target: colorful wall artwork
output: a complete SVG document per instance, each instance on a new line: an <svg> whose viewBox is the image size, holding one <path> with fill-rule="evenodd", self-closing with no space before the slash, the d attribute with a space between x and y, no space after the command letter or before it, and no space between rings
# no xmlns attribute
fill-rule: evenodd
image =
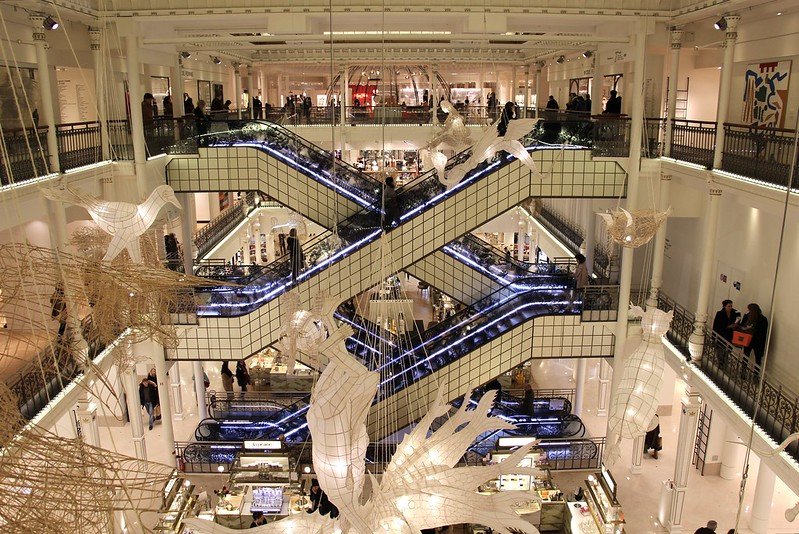
<svg viewBox="0 0 799 534"><path fill-rule="evenodd" d="M752 64L748 65L745 75L744 93L743 97L744 103L742 118L743 123L755 126L783 128L785 120L784 110L787 102L791 64L791 60L786 60Z"/></svg>

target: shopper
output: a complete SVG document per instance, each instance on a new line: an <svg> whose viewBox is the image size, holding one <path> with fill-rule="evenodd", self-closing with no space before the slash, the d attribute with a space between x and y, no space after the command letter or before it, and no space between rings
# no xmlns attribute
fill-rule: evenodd
<svg viewBox="0 0 799 534"><path fill-rule="evenodd" d="M329 514L332 519L338 518L339 512L337 507L330 502L327 496L321 488L317 479L313 478L311 483L310 500L311 507L308 509L307 513L312 513L318 510L322 516Z"/></svg>
<svg viewBox="0 0 799 534"><path fill-rule="evenodd" d="M553 95L550 95L546 104L546 109L560 110L559 105L557 101L555 99Z"/></svg>
<svg viewBox="0 0 799 534"><path fill-rule="evenodd" d="M291 273L292 277L292 282L296 284L299 273L304 269L305 263L304 253L299 239L297 236L297 232L296 228L291 228L288 236L286 239L286 245L290 258Z"/></svg>
<svg viewBox="0 0 799 534"><path fill-rule="evenodd" d="M733 308L733 300L725 299L722 303L722 309L716 312L712 328L719 336L731 343L734 331L741 319L741 313Z"/></svg>
<svg viewBox="0 0 799 534"><path fill-rule="evenodd" d="M211 117L205 113L206 102L203 100L199 100L197 106L193 111L195 119L197 134L200 135L204 135L208 133L211 121Z"/></svg>
<svg viewBox="0 0 799 534"><path fill-rule="evenodd" d="M149 372L147 378L149 381L156 385L156 388L154 392L154 406L153 404L155 419L157 420L161 420L160 398L157 387L158 381L157 377L156 368L152 367Z"/></svg>
<svg viewBox="0 0 799 534"><path fill-rule="evenodd" d="M611 89L610 93L610 97L606 103L604 114L621 114L622 101L622 97L618 96L617 91Z"/></svg>
<svg viewBox="0 0 799 534"><path fill-rule="evenodd" d="M250 377L246 363L244 360L240 360L237 362L236 373L236 379L239 386L242 392L246 392L248 386L250 382Z"/></svg>
<svg viewBox="0 0 799 534"><path fill-rule="evenodd" d="M139 392L140 404L146 411L149 417L149 430L153 429L155 417L155 407L157 400L157 385L147 377L143 377L139 386Z"/></svg>
<svg viewBox="0 0 799 534"><path fill-rule="evenodd" d="M150 93L145 93L143 99L141 103L141 107L143 124L146 128L152 127L154 122L154 96Z"/></svg>
<svg viewBox="0 0 799 534"><path fill-rule="evenodd" d="M586 94L585 100L584 103L585 111L590 112L588 113L592 112L592 101L590 95L591 94Z"/></svg>
<svg viewBox="0 0 799 534"><path fill-rule="evenodd" d="M522 413L533 417L535 411L534 406L534 392L531 384L527 383L524 388L524 396L521 408Z"/></svg>
<svg viewBox="0 0 799 534"><path fill-rule="evenodd" d="M394 180L392 176L385 177L382 199L383 198L384 217L383 224L383 229L387 231L392 227L397 215L397 196L395 188Z"/></svg>
<svg viewBox="0 0 799 534"><path fill-rule="evenodd" d="M229 397L233 394L233 373L229 368L229 364L227 361L222 363L221 376L223 387Z"/></svg>
<svg viewBox="0 0 799 534"><path fill-rule="evenodd" d="M263 115L263 106L261 100L257 94L253 99L253 110L255 119L262 119Z"/></svg>
<svg viewBox="0 0 799 534"><path fill-rule="evenodd" d="M281 255L285 255L287 252L286 236L283 232L278 235L279 247Z"/></svg>
<svg viewBox="0 0 799 534"><path fill-rule="evenodd" d="M507 128L510 121L516 118L515 111L515 106L513 102L509 101L504 106L500 120L497 126L497 132L500 137L504 137L507 132Z"/></svg>
<svg viewBox="0 0 799 534"><path fill-rule="evenodd" d="M249 528L255 528L267 524L267 518L262 511L257 511L252 513L253 520L251 523Z"/></svg>
<svg viewBox="0 0 799 534"><path fill-rule="evenodd" d="M163 115L166 117L173 117L173 104L171 100L171 95L165 95L163 99Z"/></svg>
<svg viewBox="0 0 799 534"><path fill-rule="evenodd" d="M188 93L184 93L184 115L193 115L195 108L193 100Z"/></svg>
<svg viewBox="0 0 799 534"><path fill-rule="evenodd" d="M210 111L212 114L214 113L223 111L223 102L220 94L216 94L211 103Z"/></svg>
<svg viewBox="0 0 799 534"><path fill-rule="evenodd" d="M591 278L586 264L586 258L582 253L578 253L574 256L577 262L577 266L575 272L576 288L581 289L587 287L590 283Z"/></svg>
<svg viewBox="0 0 799 534"><path fill-rule="evenodd" d="M658 456L658 452L662 449L662 444L660 434L659 416L656 413L652 419L651 419L645 436L644 449L644 453L647 453L652 448L652 457L657 460Z"/></svg>
<svg viewBox="0 0 799 534"><path fill-rule="evenodd" d="M63 283L59 281L56 284L54 292L50 299L51 309L51 316L57 320L59 324L59 328L57 334L59 342L66 329L67 323L67 317L66 302Z"/></svg>
<svg viewBox="0 0 799 534"><path fill-rule="evenodd" d="M751 334L752 338L748 346L744 348L744 353L748 358L753 351L754 353L757 366L761 366L765 348L768 330L768 321L763 315L761 309L757 303L750 303L747 307L748 313L745 314L738 329L744 332Z"/></svg>
<svg viewBox="0 0 799 534"><path fill-rule="evenodd" d="M714 520L710 520L705 527L701 527L696 530L694 534L712 534L716 532L717 526L717 522Z"/></svg>

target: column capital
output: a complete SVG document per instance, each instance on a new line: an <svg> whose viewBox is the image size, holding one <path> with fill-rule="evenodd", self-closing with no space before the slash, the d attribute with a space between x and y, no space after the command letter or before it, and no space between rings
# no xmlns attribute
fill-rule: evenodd
<svg viewBox="0 0 799 534"><path fill-rule="evenodd" d="M45 30L43 25L46 18L46 16L42 14L35 14L30 14L29 19L31 23L32 27L32 37L35 42L46 42L46 37Z"/></svg>
<svg viewBox="0 0 799 534"><path fill-rule="evenodd" d="M708 192L711 198L714 197L721 196L723 191L719 188L709 188Z"/></svg>
<svg viewBox="0 0 799 534"><path fill-rule="evenodd" d="M670 32L671 48L673 50L679 50L682 45L682 40L685 32L683 30L676 28L672 28Z"/></svg>
<svg viewBox="0 0 799 534"><path fill-rule="evenodd" d="M90 41L90 48L92 51L96 51L100 50L100 45L102 33L102 29L98 27L89 26L88 30Z"/></svg>
<svg viewBox="0 0 799 534"><path fill-rule="evenodd" d="M671 174L661 173L660 176L661 181L670 181L672 180L672 176Z"/></svg>
<svg viewBox="0 0 799 534"><path fill-rule="evenodd" d="M726 47L728 43L732 45L737 38L737 26L741 18L738 14L732 14L723 16L727 24L727 25L723 47Z"/></svg>

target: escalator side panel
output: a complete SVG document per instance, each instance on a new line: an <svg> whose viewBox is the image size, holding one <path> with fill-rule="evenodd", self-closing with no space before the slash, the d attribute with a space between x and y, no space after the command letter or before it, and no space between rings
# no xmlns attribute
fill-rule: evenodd
<svg viewBox="0 0 799 534"><path fill-rule="evenodd" d="M449 402L468 393L470 387L484 384L530 359L585 357L589 358L608 357L613 355L614 334L602 323L581 323L578 315L538 317L505 333L396 393L372 406L367 426L370 439L374 442L419 419L434 400L439 388L443 390L444 401Z"/></svg>
<svg viewBox="0 0 799 534"><path fill-rule="evenodd" d="M356 202L320 181L313 179L276 158L252 147L199 148L199 157L174 157L166 166L167 183L177 192L260 191L264 194L326 228L331 228L338 222L362 209ZM310 173L315 171L309 167Z"/></svg>
<svg viewBox="0 0 799 534"><path fill-rule="evenodd" d="M415 263L405 269L410 275L424 281L460 302L468 305L482 299L499 289L502 284L489 278L470 266L453 258L439 250Z"/></svg>
<svg viewBox="0 0 799 534"><path fill-rule="evenodd" d="M385 239L396 269L401 270L429 255L453 240L481 226L532 196L617 198L624 190L624 172L615 161L593 161L589 150L539 150L531 153L539 168L548 174L544 180L534 177L529 169L516 160L462 188L438 204L414 216L413 212L403 215L403 223L389 232ZM201 360L241 359L263 349L277 340L281 317L278 299L273 298L249 313L238 317L201 317L197 328L187 330L179 346L170 359ZM310 309L312 298L323 290L344 300L358 294L379 282L379 274L374 266L380 265L381 253L379 239L363 244L352 244L349 254L324 269L324 276L316 275L312 269L303 273L304 280L297 286L304 309ZM259 189L250 181L250 189Z"/></svg>

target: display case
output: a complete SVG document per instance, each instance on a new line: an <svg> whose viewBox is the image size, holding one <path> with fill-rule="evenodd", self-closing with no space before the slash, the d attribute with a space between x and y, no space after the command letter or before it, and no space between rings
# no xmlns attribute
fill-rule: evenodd
<svg viewBox="0 0 799 534"><path fill-rule="evenodd" d="M173 534L180 534L183 530L183 521L192 509L196 499L194 495L194 486L190 481L179 476L176 471L165 486L164 491L162 506L159 512L162 515L154 529L157 532L163 532Z"/></svg>
<svg viewBox="0 0 799 534"><path fill-rule="evenodd" d="M624 519L621 506L616 498L616 483L609 471L603 467L601 472L589 476L586 481L587 487L586 497L589 509L601 534L620 534L624 532Z"/></svg>
<svg viewBox="0 0 799 534"><path fill-rule="evenodd" d="M237 486L244 484L258 484L268 482L290 483L293 471L291 470L288 456L275 453L251 453L240 455L231 469L231 483Z"/></svg>

